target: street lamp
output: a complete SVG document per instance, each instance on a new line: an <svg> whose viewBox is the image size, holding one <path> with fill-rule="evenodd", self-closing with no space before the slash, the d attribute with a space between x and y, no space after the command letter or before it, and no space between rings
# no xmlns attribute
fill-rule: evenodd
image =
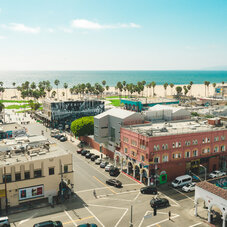
<svg viewBox="0 0 227 227"><path fill-rule="evenodd" d="M207 171L206 167L200 164L200 167L203 167L205 171L205 182L206 180Z"/></svg>

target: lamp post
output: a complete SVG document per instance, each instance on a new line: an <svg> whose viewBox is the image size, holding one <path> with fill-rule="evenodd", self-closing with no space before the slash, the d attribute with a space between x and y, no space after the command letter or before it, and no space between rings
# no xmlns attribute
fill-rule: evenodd
<svg viewBox="0 0 227 227"><path fill-rule="evenodd" d="M206 180L207 171L206 167L200 164L200 167L204 168L205 172L205 182Z"/></svg>

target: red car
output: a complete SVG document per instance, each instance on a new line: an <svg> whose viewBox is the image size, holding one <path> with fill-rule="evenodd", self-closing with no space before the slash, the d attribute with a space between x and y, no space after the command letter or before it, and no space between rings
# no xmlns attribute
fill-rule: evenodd
<svg viewBox="0 0 227 227"><path fill-rule="evenodd" d="M84 150L81 148L77 150L77 153L80 154L82 154L80 153Z"/></svg>

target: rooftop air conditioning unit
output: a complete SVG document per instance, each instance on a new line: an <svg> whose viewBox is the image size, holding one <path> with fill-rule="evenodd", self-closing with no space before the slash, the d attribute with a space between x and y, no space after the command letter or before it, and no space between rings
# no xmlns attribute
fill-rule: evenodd
<svg viewBox="0 0 227 227"><path fill-rule="evenodd" d="M37 156L37 153L34 153L30 154L30 157L34 157Z"/></svg>

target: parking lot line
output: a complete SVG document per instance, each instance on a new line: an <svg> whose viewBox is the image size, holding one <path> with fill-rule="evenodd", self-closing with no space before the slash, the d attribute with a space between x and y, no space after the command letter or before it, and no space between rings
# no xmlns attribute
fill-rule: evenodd
<svg viewBox="0 0 227 227"><path fill-rule="evenodd" d="M99 182L105 186L106 186L106 188L113 192L115 194L117 193L108 186L97 178L98 177L93 176L93 178L97 180Z"/></svg>
<svg viewBox="0 0 227 227"><path fill-rule="evenodd" d="M128 209L126 209L126 210L119 220L118 221L115 226L116 227L118 226L121 221L128 211Z"/></svg>
<svg viewBox="0 0 227 227"><path fill-rule="evenodd" d="M151 225L150 225L146 227L150 227L160 224L169 220L169 218L167 218L163 220L155 223ZM174 219L180 216L181 215L174 215L176 216L172 216L171 219Z"/></svg>
<svg viewBox="0 0 227 227"><path fill-rule="evenodd" d="M190 227L194 227L202 224L204 223L201 222L197 223L193 225L189 226Z"/></svg>
<svg viewBox="0 0 227 227"><path fill-rule="evenodd" d="M86 206L84 204L84 206L91 215L95 217L95 219L99 222L102 227L105 227L102 223L97 217L97 215L96 217L92 211L90 211L90 209Z"/></svg>
<svg viewBox="0 0 227 227"><path fill-rule="evenodd" d="M89 216L84 218L73 220L76 222L83 221L91 218L95 218L93 216ZM73 222L71 221L67 222L62 223L65 224L63 225L70 224Z"/></svg>
<svg viewBox="0 0 227 227"><path fill-rule="evenodd" d="M132 201L134 201L139 197L140 193L139 191L137 195Z"/></svg>
<svg viewBox="0 0 227 227"><path fill-rule="evenodd" d="M194 200L190 197L182 192L174 188L171 188L174 190L183 195L194 202Z"/></svg>
<svg viewBox="0 0 227 227"><path fill-rule="evenodd" d="M77 225L75 222L66 210L64 210L65 213L74 225L74 226L78 226Z"/></svg>

